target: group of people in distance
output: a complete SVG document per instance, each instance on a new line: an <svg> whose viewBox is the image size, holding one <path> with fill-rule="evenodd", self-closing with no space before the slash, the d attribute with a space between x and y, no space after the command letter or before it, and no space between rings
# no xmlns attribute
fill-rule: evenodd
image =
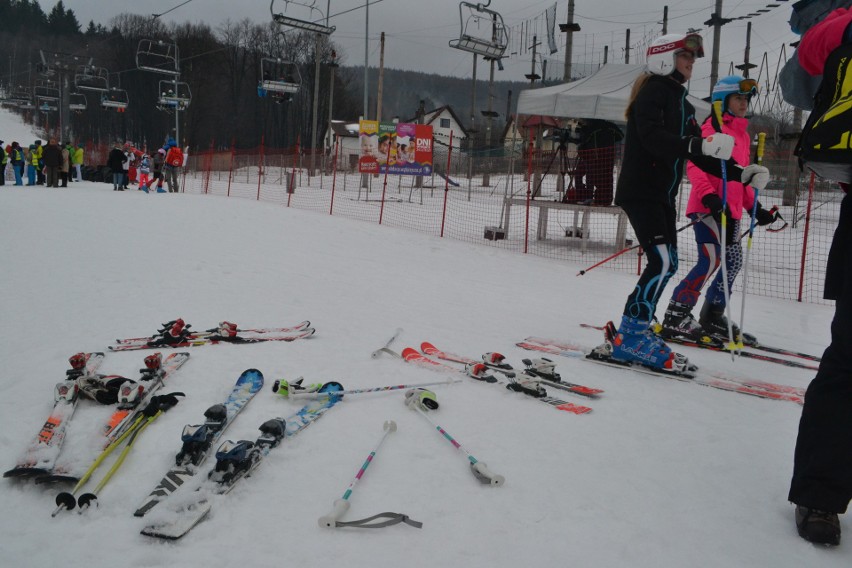
<svg viewBox="0 0 852 568"><path fill-rule="evenodd" d="M169 138L164 146L160 148L151 156L146 152L139 151L127 143L116 142L108 156L107 165L113 173L113 191L123 191L129 188L129 183L136 183L136 175L138 171L138 189L147 193L153 188L158 193L165 193L163 186L165 181L169 193L179 192L179 186L178 169L184 165L184 154L173 138Z"/></svg>
<svg viewBox="0 0 852 568"><path fill-rule="evenodd" d="M687 358L668 347L666 338L719 341L725 346L757 341L724 317L730 288L742 265L741 231L750 215L750 227L772 223L775 214L763 208L756 196L770 181L767 167L751 163L747 113L750 99L759 91L755 80L733 75L719 80L712 89L712 102L721 104L722 116L699 124L685 91L696 59L705 55L700 34L666 34L649 44L646 71L634 83L627 109L623 160L614 201L625 211L646 257L646 267L628 297L617 331L598 350L613 359L671 372L687 372L690 368ZM852 318L852 205L847 194L841 205L840 217L828 260L825 294L836 302L831 341L822 358L817 375L807 388L799 429L789 499L796 507L794 516L799 535L810 542L837 546L841 533L838 515L845 513L852 494ZM852 75L846 55L852 56L852 8L828 9L806 27L793 30L804 35L797 51L799 64L811 75L825 77L815 97L848 97ZM692 187L686 210L698 247L698 262L674 290L661 326L654 325L656 308L668 281L678 269L676 195L685 166ZM698 320L692 314L703 288L724 257L725 265L708 288ZM846 192L852 177L852 157L838 167L840 187ZM846 76L842 93L831 81ZM793 11L809 3L799 2Z"/></svg>
<svg viewBox="0 0 852 568"><path fill-rule="evenodd" d="M82 169L85 151L81 144L57 144L56 139L50 139L47 145L43 145L40 139L24 148L16 140L4 146L4 141L0 139L0 185L5 185L6 171L9 167L15 180L14 185L25 185L29 186L42 185L49 187L67 187L68 182L82 181Z"/></svg>

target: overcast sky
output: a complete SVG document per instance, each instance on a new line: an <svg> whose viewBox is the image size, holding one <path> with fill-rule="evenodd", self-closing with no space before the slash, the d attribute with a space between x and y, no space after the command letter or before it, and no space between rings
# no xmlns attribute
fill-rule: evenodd
<svg viewBox="0 0 852 568"><path fill-rule="evenodd" d="M663 6L668 5L669 33L684 32L689 28L700 29L705 41L706 57L697 64L690 89L693 94L706 97L709 86L710 60L713 47L712 30L704 26L715 6L714 0L575 0L575 20L583 29L574 35L573 64L578 67L583 63L598 65L603 62L604 47L608 45L608 61L623 62L627 32L630 28L631 63L644 61L644 45L662 32ZM461 29L458 0L371 0L369 11L369 59L371 67L379 64L379 35L385 31L385 66L470 78L474 59L470 53L448 47L448 41L459 36ZM84 30L90 20L107 26L112 17L122 13L161 14L166 21L185 22L204 22L215 28L225 20L238 21L246 18L259 23L270 21L270 3L264 0L146 0L65 0L66 8L73 9ZM545 33L544 11L554 4L554 0L493 0L488 8L499 13L510 32L509 58L504 61L505 70L496 74L497 79L525 80L523 75L530 72L532 59L532 35L537 32L541 43L537 50L547 61L547 75L554 80L561 78L564 69L565 35L556 28L557 53L549 54ZM301 20L317 20L329 13L331 25L337 26L331 39L341 48L344 65L363 65L365 57L366 0L316 0L312 11L309 1L302 5L275 0L273 10ZM783 2L768 12L752 18L751 61L759 65L764 61L764 72L774 81L782 46L798 39L787 26L792 2ZM743 63L747 20L736 20L722 27L719 76L727 75L730 62ZM769 0L724 0L722 13L725 18L737 18L767 7ZM566 22L568 0L558 0L556 12L556 24ZM488 79L488 66L480 61L477 70L477 79ZM53 0L39 0L47 13L54 6ZM541 74L540 60L535 72ZM788 45L787 56L793 54Z"/></svg>

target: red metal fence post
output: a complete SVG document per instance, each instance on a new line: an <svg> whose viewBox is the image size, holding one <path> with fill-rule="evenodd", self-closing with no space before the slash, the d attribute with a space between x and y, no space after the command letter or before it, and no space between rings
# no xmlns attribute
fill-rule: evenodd
<svg viewBox="0 0 852 568"><path fill-rule="evenodd" d="M531 195L531 185L533 177L532 173L533 153L533 147L534 143L533 138L533 130L530 129L528 152L528 164L527 171L528 179L526 195L525 218L524 252L524 254L528 253L530 207Z"/></svg>

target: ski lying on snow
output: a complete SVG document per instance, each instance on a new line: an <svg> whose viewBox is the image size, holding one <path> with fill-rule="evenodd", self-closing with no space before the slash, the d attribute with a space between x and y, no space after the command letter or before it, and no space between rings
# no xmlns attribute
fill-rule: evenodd
<svg viewBox="0 0 852 568"><path fill-rule="evenodd" d="M182 435L183 446L175 459L175 463L164 476L160 482L133 514L140 518L170 495L197 473L200 467L208 458L212 449L239 413L261 389L264 381L262 373L256 369L248 369L241 374L228 397L222 402L207 409L204 414L205 423L197 426L189 425L184 428Z"/></svg>
<svg viewBox="0 0 852 568"><path fill-rule="evenodd" d="M491 369L500 372L509 376L515 376L518 372L523 373L523 370L517 370L507 365L493 365L486 361L478 361L462 356L440 350L432 344L428 342L421 342L421 350L424 354L436 357L440 359L465 364L475 364L481 362ZM565 381L556 381L545 379L540 379L542 383L564 391L571 392L583 396L594 398L603 393L603 390Z"/></svg>
<svg viewBox="0 0 852 568"><path fill-rule="evenodd" d="M591 350L576 344L536 337L529 337L515 345L524 349L568 357L616 368L633 370L641 373L695 383L723 390L775 400L783 400L803 404L805 395L801 389L790 391L796 387L741 378L723 374L717 375L699 371L692 377L673 374L643 366L615 360L604 360L587 357Z"/></svg>
<svg viewBox="0 0 852 568"><path fill-rule="evenodd" d="M179 348L194 347L206 345L229 344L248 344L275 341L279 341L290 342L299 339L307 338L313 335L317 331L313 328L307 328L302 330L291 332L285 335L269 337L264 336L254 337L225 337L219 336L199 337L195 339L190 338L180 342L171 344L163 344L159 343L153 344L151 342L145 343L121 344L108 347L112 351L124 351L146 349Z"/></svg>
<svg viewBox="0 0 852 568"><path fill-rule="evenodd" d="M404 361L418 365L439 372L465 373L465 371L440 362L424 355L412 348L407 347L401 352L401 356ZM554 397L547 396L539 398L533 397L536 400L546 404L559 410L565 411L576 414L584 414L590 412L592 408L574 404ZM495 377L490 377L490 380L486 379L482 382L490 382L508 386L506 382L498 381Z"/></svg>
<svg viewBox="0 0 852 568"><path fill-rule="evenodd" d="M66 371L66 380L56 385L54 394L55 402L53 409L38 434L30 443L23 454L18 460L15 467L5 472L3 477L33 477L50 474L60 453L68 426L75 412L79 397L79 382L93 379L104 358L104 352L83 353L85 364L82 369L73 368ZM80 353L71 358L79 357Z"/></svg>
<svg viewBox="0 0 852 568"><path fill-rule="evenodd" d="M285 334L304 330L310 328L310 321L307 320L293 326L284 327L262 328L238 328L236 333L273 334ZM161 335L152 335L154 336L116 339L116 344L146 344L161 337ZM199 332L190 332L187 339L196 339L214 336L218 334L218 328L214 328ZM164 324L161 333L168 329L167 324Z"/></svg>
<svg viewBox="0 0 852 568"><path fill-rule="evenodd" d="M140 415L141 409L144 409L162 387L167 378L179 369L190 357L189 352L178 352L170 354L160 362L158 367L141 369L139 382L129 381L121 386L119 394L120 402L98 434L102 438L103 447L107 447L121 437ZM81 475L80 467L73 466L66 458L65 463L57 464L51 471L37 477L34 483L39 484L66 482L78 483ZM160 355L156 353L146 357L146 361L151 357Z"/></svg>
<svg viewBox="0 0 852 568"><path fill-rule="evenodd" d="M753 349L786 356L794 357L816 362L820 362L821 358L817 356L801 352L790 350L783 348L767 346L757 343L755 344L748 344L743 347L746 349ZM795 367L817 370L817 367L783 359L768 356L743 350L738 350L737 354L749 358L753 358ZM670 342L718 351L731 352L723 345L702 343L680 338L665 338L665 342ZM604 327L591 324L581 323L580 326L586 328L599 330L603 331Z"/></svg>
<svg viewBox="0 0 852 568"><path fill-rule="evenodd" d="M163 512L162 520L156 521L142 529L141 534L153 537L172 540L179 539L206 518L213 506L214 500L230 492L238 481L248 477L260 464L273 448L279 445L282 439L293 437L318 419L342 398L331 393L327 398L311 401L297 412L288 418L276 418L266 421L260 426L261 434L254 442L243 441L236 443L225 441L216 453L217 464L208 474L208 479L203 482L193 495L192 499L182 505L179 509Z"/></svg>

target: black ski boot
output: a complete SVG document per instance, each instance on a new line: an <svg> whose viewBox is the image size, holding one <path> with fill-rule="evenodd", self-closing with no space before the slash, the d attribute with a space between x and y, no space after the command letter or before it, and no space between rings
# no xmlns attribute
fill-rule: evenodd
<svg viewBox="0 0 852 568"><path fill-rule="evenodd" d="M722 306L718 306L705 302L700 313L699 319L699 323L709 335L722 339L727 342L729 338L728 327L728 320L725 315L725 308ZM732 323L733 336L735 341L741 341L741 332L737 325Z"/></svg>
<svg viewBox="0 0 852 568"><path fill-rule="evenodd" d="M671 300L666 311L663 322L661 332L662 337L666 339L680 339L702 343L708 343L710 339L707 332L692 315L692 306Z"/></svg>

